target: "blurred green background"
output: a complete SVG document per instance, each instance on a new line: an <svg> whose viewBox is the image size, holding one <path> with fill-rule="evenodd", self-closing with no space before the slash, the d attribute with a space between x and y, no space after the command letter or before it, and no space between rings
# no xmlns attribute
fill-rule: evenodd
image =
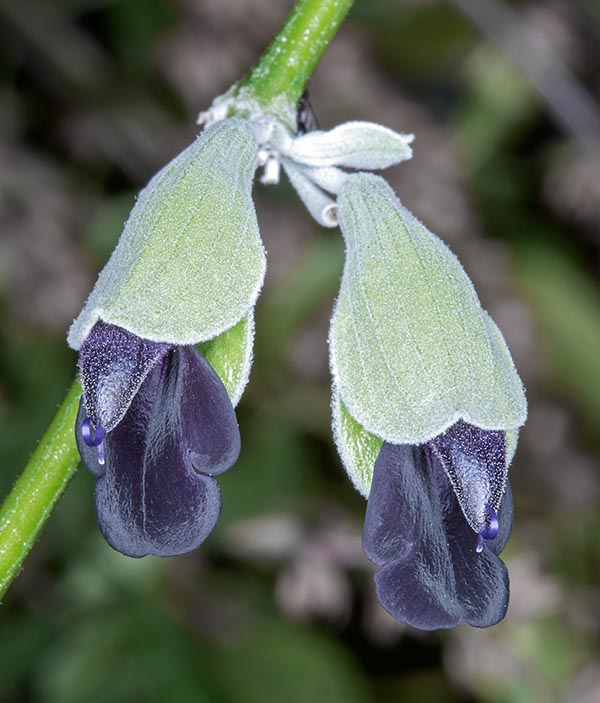
<svg viewBox="0 0 600 703"><path fill-rule="evenodd" d="M493 14L505 3L428 0L359 0L311 83L312 102L323 128L348 119L370 119L416 135L415 158L387 173L402 200L459 255L486 306L503 331L528 390L530 414L512 470L517 520L506 555L513 586L507 620L488 631L461 626L453 632L422 633L394 622L375 602L371 566L360 548L365 503L348 483L331 441L326 334L343 260L341 237L310 222L288 187L256 187L257 207L269 258L268 280L258 305L256 356L251 381L239 409L243 448L241 459L221 480L224 513L213 535L199 551L181 558L131 560L110 550L93 524L93 476L79 471L0 609L0 702L5 703L247 703L423 702L428 703L594 703L600 700L600 279L600 110L600 6L592 0L531 0L511 3L506 27ZM250 67L292 4L275 0L0 0L0 493L8 491L62 397L74 371L75 354L65 347L65 333L116 241L137 190L195 136L195 115ZM495 43L458 6L479 5L482 22L503 36Z"/></svg>

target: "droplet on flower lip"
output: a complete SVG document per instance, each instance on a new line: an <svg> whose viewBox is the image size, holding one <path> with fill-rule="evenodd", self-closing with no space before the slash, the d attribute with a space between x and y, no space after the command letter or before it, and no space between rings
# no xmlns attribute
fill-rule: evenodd
<svg viewBox="0 0 600 703"><path fill-rule="evenodd" d="M499 522L497 514L490 505L486 502L486 517L484 525L478 533L476 551L479 553L483 552L484 542L488 540L494 540L498 534L499 528Z"/></svg>
<svg viewBox="0 0 600 703"><path fill-rule="evenodd" d="M104 428L100 422L89 416L82 422L81 433L84 442L90 447L97 447L98 453L98 463L103 466L105 462L104 451L104 446L103 441L106 433Z"/></svg>

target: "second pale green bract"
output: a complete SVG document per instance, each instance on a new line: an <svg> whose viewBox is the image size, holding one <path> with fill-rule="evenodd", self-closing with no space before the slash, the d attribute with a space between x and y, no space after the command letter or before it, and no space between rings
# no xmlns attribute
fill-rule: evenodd
<svg viewBox="0 0 600 703"><path fill-rule="evenodd" d="M522 385L500 331L481 306L471 283L452 252L402 205L383 178L361 173L349 177L338 198L340 224L346 241L346 261L339 298L333 316L330 337L331 361L334 385L350 415L369 432L386 441L399 444L416 444L428 441L461 419L483 429L517 429L526 419L526 401Z"/></svg>
<svg viewBox="0 0 600 703"><path fill-rule="evenodd" d="M192 144L157 174L140 194L127 222L118 245L100 277L82 312L71 328L68 341L77 350L98 319L120 326L142 338L177 344L193 344L209 340L231 328L249 313L255 303L264 279L265 257L251 194L258 149L251 125L244 120L233 119L220 122L210 127Z"/></svg>
<svg viewBox="0 0 600 703"><path fill-rule="evenodd" d="M220 335L208 341L198 345L199 350L220 378L226 389L234 407L236 407L248 382L253 358L253 346L255 329L253 309L249 314L234 326Z"/></svg>
<svg viewBox="0 0 600 703"><path fill-rule="evenodd" d="M334 438L344 466L355 487L363 496L368 497L372 480L374 465L383 443L382 439L366 431L350 414L341 400L338 392L334 387L332 401L333 429Z"/></svg>

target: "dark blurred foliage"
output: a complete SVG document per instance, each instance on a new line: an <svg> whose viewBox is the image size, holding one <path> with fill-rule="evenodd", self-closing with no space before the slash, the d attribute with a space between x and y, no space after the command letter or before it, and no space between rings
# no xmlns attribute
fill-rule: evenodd
<svg viewBox="0 0 600 703"><path fill-rule="evenodd" d="M377 605L360 537L365 504L348 483L331 442L326 338L328 321L343 262L340 237L311 223L288 188L256 187L257 206L269 256L268 281L258 306L256 358L251 383L238 411L244 448L239 463L221 480L225 510L216 531L198 553L170 560L132 560L110 551L93 524L93 477L80 470L0 609L0 699L3 703L180 702L336 702L397 701L511 703L589 703L600 700L600 530L598 462L600 451L600 156L575 126L567 131L513 60L524 47L539 48L550 87L560 79L590 94L591 120L600 120L594 97L600 92L600 8L594 0L533 0L510 3L518 15L504 46L491 42L453 3L434 0L358 0L351 17L328 52L311 85L311 98L323 127L348 119L370 119L416 134L415 158L387 174L403 201L456 251L507 339L529 392L530 414L512 470L517 518L507 557L512 579L512 601L507 620L495 628L426 634L396 624ZM195 115L248 69L285 15L290 2L267 0L0 0L0 490L6 493L59 402L74 372L75 354L65 347L65 332L114 245L137 189L195 136ZM574 104L565 99L559 106L568 115Z"/></svg>

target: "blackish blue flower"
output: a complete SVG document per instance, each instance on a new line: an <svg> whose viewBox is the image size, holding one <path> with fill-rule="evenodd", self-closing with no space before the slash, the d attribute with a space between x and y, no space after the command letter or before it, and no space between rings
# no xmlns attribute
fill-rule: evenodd
<svg viewBox="0 0 600 703"><path fill-rule="evenodd" d="M252 198L252 188L259 147L252 122L229 118L209 127L188 147L158 172L139 194L116 247L68 335L68 344L78 352L84 394L75 431L83 460L98 479L96 489L96 518L108 542L116 549L131 556L181 554L197 547L214 527L220 508L220 492L213 476L232 466L239 453L239 433L233 408L240 399L250 373L254 332L253 310L264 278L266 261Z"/></svg>
<svg viewBox="0 0 600 703"><path fill-rule="evenodd" d="M528 414L524 389L500 330L482 307L470 279L448 247L409 212L382 178L360 172L347 177L337 201L340 224L347 248L344 272L330 330L330 356L333 381L333 428L341 458L355 486L369 500L363 541L368 556L382 567L375 578L380 602L397 619L423 629L449 628L463 621L483 628L503 618L508 604L508 576L498 556L509 536L513 508L507 486L508 469L516 448L518 433Z"/></svg>
<svg viewBox="0 0 600 703"><path fill-rule="evenodd" d="M453 628L463 621L478 627L492 626L503 618L507 610L509 593L508 572L498 555L505 546L511 531L513 510L510 489L506 483L507 450L504 432L483 430L459 421L443 434L423 445L396 445L385 442L376 459L364 526L363 545L368 558L382 567L375 577L378 597L381 603L396 619L422 629Z"/></svg>
<svg viewBox="0 0 600 703"><path fill-rule="evenodd" d="M147 555L172 556L193 550L203 542L216 524L221 506L219 487L213 476L230 468L237 459L240 447L239 431L232 403L222 382L205 359L194 347L157 343L142 339L119 327L98 321L80 348L79 366L84 389L76 425L77 444L84 462L97 479L95 497L97 522L108 543L123 554L135 557Z"/></svg>

